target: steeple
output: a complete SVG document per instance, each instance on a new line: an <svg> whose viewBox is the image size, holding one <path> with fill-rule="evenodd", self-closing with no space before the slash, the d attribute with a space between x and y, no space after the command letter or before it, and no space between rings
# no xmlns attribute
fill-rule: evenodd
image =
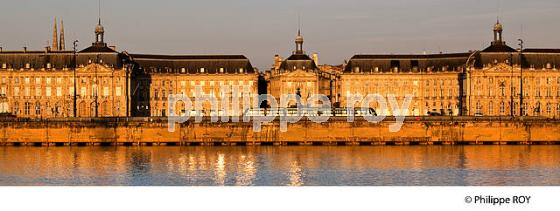
<svg viewBox="0 0 560 211"><path fill-rule="evenodd" d="M503 32L503 27L499 20L499 18L497 18L497 20L496 24L495 24L493 29L494 35L494 41L490 44L495 45L505 45L505 43L503 40L502 34Z"/></svg>
<svg viewBox="0 0 560 211"><path fill-rule="evenodd" d="M54 23L52 39L52 45L51 49L54 51L58 51L59 49L58 42L58 38L57 21L55 16L54 21Z"/></svg>
<svg viewBox="0 0 560 211"><path fill-rule="evenodd" d="M302 35L301 34L301 29L298 29L298 33L295 40L296 45L296 49L295 54L304 54L303 47L304 39Z"/></svg>
<svg viewBox="0 0 560 211"><path fill-rule="evenodd" d="M60 35L59 50L64 51L65 49L65 41L64 28L64 24L62 19L61 21L61 26Z"/></svg>

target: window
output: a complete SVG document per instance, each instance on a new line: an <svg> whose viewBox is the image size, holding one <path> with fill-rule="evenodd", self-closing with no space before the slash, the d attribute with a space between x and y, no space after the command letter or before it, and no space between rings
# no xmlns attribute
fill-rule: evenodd
<svg viewBox="0 0 560 211"><path fill-rule="evenodd" d="M15 87L14 90L14 96L17 97L19 96L19 87Z"/></svg>
<svg viewBox="0 0 560 211"><path fill-rule="evenodd" d="M239 73L244 73L244 68L239 68Z"/></svg>
<svg viewBox="0 0 560 211"><path fill-rule="evenodd" d="M46 96L49 97L51 96L51 87L46 87Z"/></svg>
<svg viewBox="0 0 560 211"><path fill-rule="evenodd" d="M80 93L81 97L83 97L87 96L87 88L85 87L81 87L81 89Z"/></svg>
<svg viewBox="0 0 560 211"><path fill-rule="evenodd" d="M42 95L41 88L36 88L35 91L35 96L41 96Z"/></svg>
<svg viewBox="0 0 560 211"><path fill-rule="evenodd" d="M552 104L548 103L547 102L546 110L547 116L551 116L552 112Z"/></svg>
<svg viewBox="0 0 560 211"><path fill-rule="evenodd" d="M219 68L219 72L222 73L224 73L224 68Z"/></svg>
<svg viewBox="0 0 560 211"><path fill-rule="evenodd" d="M37 115L41 115L41 107L40 102L36 102L35 109L36 116Z"/></svg>
<svg viewBox="0 0 560 211"><path fill-rule="evenodd" d="M480 102L478 101L476 104L476 114L482 114L482 106Z"/></svg>
<svg viewBox="0 0 560 211"><path fill-rule="evenodd" d="M488 114L492 116L494 113L494 105L492 101L489 102L489 107Z"/></svg>
<svg viewBox="0 0 560 211"><path fill-rule="evenodd" d="M417 60L412 60L411 62L411 66L413 70L417 70L419 66L419 61Z"/></svg>
<svg viewBox="0 0 560 211"><path fill-rule="evenodd" d="M56 95L57 97L61 97L62 95L62 88L61 87L57 87L56 90Z"/></svg>
<svg viewBox="0 0 560 211"><path fill-rule="evenodd" d="M105 87L107 86L103 87L103 96L108 97L109 95L109 87Z"/></svg>
<svg viewBox="0 0 560 211"><path fill-rule="evenodd" d="M505 112L505 104L506 103L502 102L500 104L500 113L502 116Z"/></svg>
<svg viewBox="0 0 560 211"><path fill-rule="evenodd" d="M205 68L200 68L200 73L205 73Z"/></svg>
<svg viewBox="0 0 560 211"><path fill-rule="evenodd" d="M35 79L36 84L41 84L41 78L39 77Z"/></svg>
<svg viewBox="0 0 560 211"><path fill-rule="evenodd" d="M30 115L31 103L27 102L26 102L24 106L24 114L26 115Z"/></svg>
<svg viewBox="0 0 560 211"><path fill-rule="evenodd" d="M121 87L116 87L116 96L119 97L121 96Z"/></svg>

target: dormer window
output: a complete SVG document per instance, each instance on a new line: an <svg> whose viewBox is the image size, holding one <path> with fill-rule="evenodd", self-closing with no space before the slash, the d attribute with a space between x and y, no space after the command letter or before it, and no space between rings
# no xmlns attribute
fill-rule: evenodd
<svg viewBox="0 0 560 211"><path fill-rule="evenodd" d="M243 68L239 68L239 73L243 73L244 71L244 69Z"/></svg>
<svg viewBox="0 0 560 211"><path fill-rule="evenodd" d="M7 68L7 64L5 63L3 63L2 66L3 69L6 69Z"/></svg>
<svg viewBox="0 0 560 211"><path fill-rule="evenodd" d="M205 68L200 68L200 73L204 73L205 72Z"/></svg>
<svg viewBox="0 0 560 211"><path fill-rule="evenodd" d="M51 63L47 63L46 68L49 69L51 68Z"/></svg>
<svg viewBox="0 0 560 211"><path fill-rule="evenodd" d="M185 68L181 68L181 73L185 73L186 71L186 69Z"/></svg>
<svg viewBox="0 0 560 211"><path fill-rule="evenodd" d="M219 68L219 72L222 73L224 73L224 68Z"/></svg>
<svg viewBox="0 0 560 211"><path fill-rule="evenodd" d="M375 67L374 71L377 72L379 72L379 67Z"/></svg>
<svg viewBox="0 0 560 211"><path fill-rule="evenodd" d="M360 72L360 68L358 67L354 67L354 71L355 73L359 73Z"/></svg>
<svg viewBox="0 0 560 211"><path fill-rule="evenodd" d="M552 67L551 63L547 63L546 66L547 69L552 69Z"/></svg>
<svg viewBox="0 0 560 211"><path fill-rule="evenodd" d="M30 68L30 64L28 63L26 63L25 66L26 69L29 69Z"/></svg>

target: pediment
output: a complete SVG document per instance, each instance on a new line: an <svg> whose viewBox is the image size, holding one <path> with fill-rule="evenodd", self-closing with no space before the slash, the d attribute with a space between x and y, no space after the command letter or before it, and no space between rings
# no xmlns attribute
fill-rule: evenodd
<svg viewBox="0 0 560 211"><path fill-rule="evenodd" d="M99 64L88 64L88 65L77 69L78 72L111 72L112 70L112 69L106 66Z"/></svg>
<svg viewBox="0 0 560 211"><path fill-rule="evenodd" d="M314 77L317 75L314 73L301 70L296 70L284 74L284 76L293 77Z"/></svg>
<svg viewBox="0 0 560 211"><path fill-rule="evenodd" d="M494 66L488 68L487 71L502 72L511 72L512 70L512 66L511 66L507 64L501 63L499 64L498 64Z"/></svg>

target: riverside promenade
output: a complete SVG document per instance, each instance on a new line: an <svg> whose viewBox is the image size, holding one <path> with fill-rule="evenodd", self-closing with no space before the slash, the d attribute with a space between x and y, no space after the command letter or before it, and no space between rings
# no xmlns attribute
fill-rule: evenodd
<svg viewBox="0 0 560 211"><path fill-rule="evenodd" d="M288 125L288 132L280 132L280 121L263 124L261 132L254 132L252 122L241 123L221 122L213 123L207 120L197 123L190 121L176 125L175 132L169 132L167 118L74 118L37 120L14 118L0 118L0 145L5 146L87 146L91 145L116 146L150 146L157 145L180 146L278 145L543 145L560 144L560 120L542 118L524 117L407 117L400 131L395 133L389 132L389 125L395 124L395 119L390 117L379 123L370 123L358 117L354 122L347 122L347 118L335 117L324 123L314 123L305 118L297 123Z"/></svg>

